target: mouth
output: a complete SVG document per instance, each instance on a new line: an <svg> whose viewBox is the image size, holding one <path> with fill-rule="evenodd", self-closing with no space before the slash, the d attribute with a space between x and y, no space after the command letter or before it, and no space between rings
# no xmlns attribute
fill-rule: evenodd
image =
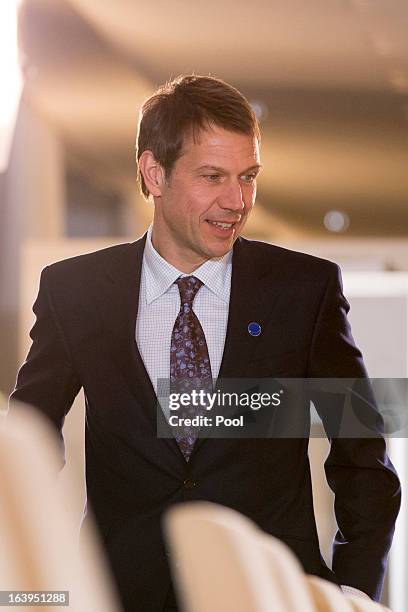
<svg viewBox="0 0 408 612"><path fill-rule="evenodd" d="M208 220L207 218L207 223L208 223L212 226L223 231L228 232L234 228L237 224L237 222L230 222L220 221Z"/></svg>

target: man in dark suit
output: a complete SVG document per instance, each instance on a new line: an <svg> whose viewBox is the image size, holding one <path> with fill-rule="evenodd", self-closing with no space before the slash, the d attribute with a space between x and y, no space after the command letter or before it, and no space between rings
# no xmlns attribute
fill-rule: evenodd
<svg viewBox="0 0 408 612"><path fill-rule="evenodd" d="M399 482L380 435L371 439L333 439L325 467L328 481L336 496L336 515L339 527L334 546L333 569L329 571L320 554L313 509L307 438L279 439L196 439L190 436L157 438L157 419L166 423L166 413L157 410L157 380L165 377L173 383L188 369L214 379L274 377L353 378L367 377L361 354L353 342L347 319L348 304L343 295L338 267L331 262L239 237L255 202L256 178L260 170L259 127L249 104L237 90L222 81L207 77L190 76L176 79L147 100L142 109L137 146L138 171L143 193L154 201L154 222L146 235L136 241L53 264L43 270L34 311L37 317L31 335L33 341L27 360L20 370L13 398L35 405L48 417L61 437L64 420L81 386L86 396L86 471L88 503L96 518L126 612L155 612L176 609L171 587L167 552L161 536L161 515L172 504L188 500L208 500L234 508L253 519L261 528L283 540L296 554L306 571L358 590L377 600L379 596L400 499Z"/></svg>

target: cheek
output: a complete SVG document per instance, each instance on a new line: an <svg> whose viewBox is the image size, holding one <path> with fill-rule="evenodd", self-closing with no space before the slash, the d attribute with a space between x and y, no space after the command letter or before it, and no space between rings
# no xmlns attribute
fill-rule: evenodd
<svg viewBox="0 0 408 612"><path fill-rule="evenodd" d="M189 202L189 212L194 216L201 216L213 206L217 199L218 194L216 189L211 189L200 187L191 192L191 196Z"/></svg>
<svg viewBox="0 0 408 612"><path fill-rule="evenodd" d="M256 196L256 186L248 186L244 196L244 200L246 208L249 210L252 208L255 202Z"/></svg>

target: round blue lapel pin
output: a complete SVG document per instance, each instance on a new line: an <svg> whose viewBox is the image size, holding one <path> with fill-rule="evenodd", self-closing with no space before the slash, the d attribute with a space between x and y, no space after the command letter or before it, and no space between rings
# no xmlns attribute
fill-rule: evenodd
<svg viewBox="0 0 408 612"><path fill-rule="evenodd" d="M261 325L258 323L256 322L252 322L248 324L248 331L250 335L255 337L260 335L261 333Z"/></svg>

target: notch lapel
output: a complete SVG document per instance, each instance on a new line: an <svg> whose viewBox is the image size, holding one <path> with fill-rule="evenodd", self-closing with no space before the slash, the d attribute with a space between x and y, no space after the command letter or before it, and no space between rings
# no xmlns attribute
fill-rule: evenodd
<svg viewBox="0 0 408 612"><path fill-rule="evenodd" d="M141 356L136 341L135 335L139 301L140 286L144 248L146 237L146 233L142 238L128 245L126 249L110 260L106 272L106 276L100 296L99 307L110 352L118 369L125 379L138 402L138 409L143 411L146 421L150 423L152 435L156 435L157 429L157 418L161 419L161 427L168 428L170 436L170 430L161 409L157 409L158 404L157 397ZM162 438L164 445L171 448L173 452L182 455L174 438Z"/></svg>
<svg viewBox="0 0 408 612"><path fill-rule="evenodd" d="M238 238L234 246L229 311L226 336L222 360L216 386L216 390L219 386L219 382L223 379L244 377L248 363L272 320L271 313L275 306L280 291L277 291L280 277L280 271L277 266L270 270L270 259L266 261L262 256L262 250L257 247L257 243ZM258 323L262 330L260 336L250 336L247 325L252 322ZM194 447L193 454L204 442L208 438L198 438ZM263 282L265 277L269 277L267 283Z"/></svg>
<svg viewBox="0 0 408 612"><path fill-rule="evenodd" d="M218 378L239 378L244 373L246 365L260 338L251 336L248 331L248 324L252 322L258 322L264 330L260 287L258 281L258 275L259 269L247 251L245 243L239 238L234 248L232 268L231 288L227 329L223 355Z"/></svg>

